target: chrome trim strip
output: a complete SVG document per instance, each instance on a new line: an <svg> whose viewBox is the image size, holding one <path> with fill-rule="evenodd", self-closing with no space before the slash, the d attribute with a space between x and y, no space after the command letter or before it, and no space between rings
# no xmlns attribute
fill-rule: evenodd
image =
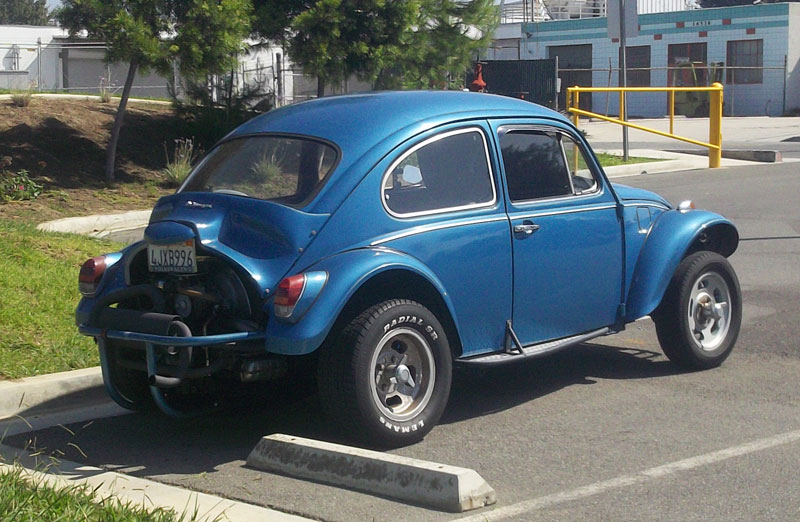
<svg viewBox="0 0 800 522"><path fill-rule="evenodd" d="M612 209L616 208L616 204L605 204L591 207L584 207L562 210L544 210L537 212L528 213L524 214L520 213L509 214L510 219L514 220L521 219L526 219L538 217L542 217L554 215L558 215L591 211Z"/></svg>
<svg viewBox="0 0 800 522"><path fill-rule="evenodd" d="M671 210L670 207L664 205L656 202L646 201L648 202L632 203L622 203L623 206L628 207L652 207L661 209L666 210Z"/></svg>
<svg viewBox="0 0 800 522"><path fill-rule="evenodd" d="M369 246L375 246L387 243L399 239L428 232L445 229L478 224L502 221L508 221L507 216L503 216L487 218L478 218L465 221L461 221L428 225L418 226L379 240L373 241Z"/></svg>
<svg viewBox="0 0 800 522"><path fill-rule="evenodd" d="M405 151L402 155L392 162L381 179L380 190L380 199L383 207L389 215L400 219L418 217L464 210L493 207L498 200L494 174L488 148L487 138L482 128L478 126L470 126L440 133L425 140ZM384 187L386 180L399 163L416 151L429 144L450 136L477 131L483 141L484 151L493 198L489 201L454 207L442 208L402 214L394 212L388 206L384 197Z"/></svg>

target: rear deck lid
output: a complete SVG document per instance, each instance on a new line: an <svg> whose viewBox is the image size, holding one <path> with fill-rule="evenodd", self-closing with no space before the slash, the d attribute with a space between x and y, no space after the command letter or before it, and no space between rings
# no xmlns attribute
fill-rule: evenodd
<svg viewBox="0 0 800 522"><path fill-rule="evenodd" d="M162 198L155 207L149 225L145 231L145 240L150 245L179 245L194 240L198 255L217 254L242 267L262 290L275 287L291 268L328 218L329 214L311 214L277 203L253 198L217 193L195 193L185 192Z"/></svg>

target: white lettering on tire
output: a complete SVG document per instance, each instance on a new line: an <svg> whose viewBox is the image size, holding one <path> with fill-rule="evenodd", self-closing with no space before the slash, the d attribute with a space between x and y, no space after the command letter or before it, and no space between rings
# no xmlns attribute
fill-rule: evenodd
<svg viewBox="0 0 800 522"><path fill-rule="evenodd" d="M400 433L407 433L414 432L424 427L424 421L420 420L408 426L401 426L393 423L387 420L382 416L378 419L388 430Z"/></svg>

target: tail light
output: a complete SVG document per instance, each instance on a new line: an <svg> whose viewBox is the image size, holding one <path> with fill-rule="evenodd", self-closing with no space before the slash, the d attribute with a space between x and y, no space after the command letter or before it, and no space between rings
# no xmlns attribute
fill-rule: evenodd
<svg viewBox="0 0 800 522"><path fill-rule="evenodd" d="M286 318L290 317L302 295L305 288L307 279L305 274L299 274L282 279L278 286L274 301L274 308L276 317Z"/></svg>
<svg viewBox="0 0 800 522"><path fill-rule="evenodd" d="M81 267L79 277L79 290L81 294L87 297L91 297L95 295L100 282L107 265L105 256L99 256L87 260Z"/></svg>

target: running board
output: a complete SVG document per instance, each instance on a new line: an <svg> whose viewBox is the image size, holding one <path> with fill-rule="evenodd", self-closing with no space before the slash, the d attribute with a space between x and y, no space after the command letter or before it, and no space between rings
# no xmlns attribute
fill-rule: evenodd
<svg viewBox="0 0 800 522"><path fill-rule="evenodd" d="M592 339L609 333L610 329L607 327L589 332L561 339L522 347L520 351L511 352L507 350L463 359L458 359L457 362L462 364L489 365L501 364L525 359L529 359L553 353L562 349L582 343Z"/></svg>

